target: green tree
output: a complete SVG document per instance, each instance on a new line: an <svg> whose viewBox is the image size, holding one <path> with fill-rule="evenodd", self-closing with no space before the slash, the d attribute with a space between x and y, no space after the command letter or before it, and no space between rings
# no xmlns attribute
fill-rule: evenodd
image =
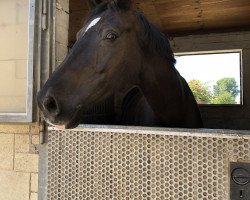
<svg viewBox="0 0 250 200"><path fill-rule="evenodd" d="M230 93L226 91L224 92L219 95L214 97L212 101L213 104L236 104L235 97Z"/></svg>
<svg viewBox="0 0 250 200"><path fill-rule="evenodd" d="M221 95L225 96L225 95L228 96L228 94L226 95L225 92L230 93L235 99L236 97L239 93L238 86L236 80L233 78L223 78L219 80L218 80L216 84L216 85L213 86L213 92L215 97L217 97Z"/></svg>
<svg viewBox="0 0 250 200"><path fill-rule="evenodd" d="M210 91L209 92L209 87L204 83L200 82L202 81L196 80L192 80L188 82L189 86L192 91L197 102L197 103L202 104L206 104L210 103L212 99L212 95Z"/></svg>
<svg viewBox="0 0 250 200"><path fill-rule="evenodd" d="M236 80L233 78L222 78L215 83L217 84L213 86L213 92L214 96L212 102L212 103L217 104L236 104L236 97L239 93L238 86Z"/></svg>

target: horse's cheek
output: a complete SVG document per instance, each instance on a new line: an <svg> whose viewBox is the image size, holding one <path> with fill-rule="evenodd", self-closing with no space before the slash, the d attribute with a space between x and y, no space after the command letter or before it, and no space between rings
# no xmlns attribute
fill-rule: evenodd
<svg viewBox="0 0 250 200"><path fill-rule="evenodd" d="M107 67L108 57L109 57L105 52L105 50L100 51L98 52L95 60L96 60L94 68L95 70L95 72L100 73L104 72L104 71Z"/></svg>

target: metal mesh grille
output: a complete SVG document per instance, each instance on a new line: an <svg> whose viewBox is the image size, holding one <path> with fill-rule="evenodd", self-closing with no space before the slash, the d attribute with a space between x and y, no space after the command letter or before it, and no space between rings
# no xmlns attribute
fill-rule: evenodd
<svg viewBox="0 0 250 200"><path fill-rule="evenodd" d="M49 130L48 155L48 199L72 200L93 199L169 199L177 200L186 199L194 200L219 199L224 200L229 199L229 161L250 160L250 137L226 136L193 134L179 133L159 131L147 133L147 131L132 131L128 130L119 132L113 129L112 132L105 131L101 132L97 130L93 131L81 130L77 130L67 131Z"/></svg>

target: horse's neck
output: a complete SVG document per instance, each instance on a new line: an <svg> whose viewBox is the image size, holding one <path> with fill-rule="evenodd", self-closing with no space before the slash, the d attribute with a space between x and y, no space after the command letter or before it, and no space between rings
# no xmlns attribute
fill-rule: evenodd
<svg viewBox="0 0 250 200"><path fill-rule="evenodd" d="M141 75L141 89L148 102L163 125L177 127L201 127L202 125L201 119L200 115L199 110L193 96L186 82L173 67L169 66L165 60L157 58L144 62L144 69Z"/></svg>
<svg viewBox="0 0 250 200"><path fill-rule="evenodd" d="M158 120L155 115L151 107L141 92L137 87L135 87L128 92L123 100L122 111L122 115L120 120L122 125L123 124L127 125L154 126L158 126L160 125Z"/></svg>

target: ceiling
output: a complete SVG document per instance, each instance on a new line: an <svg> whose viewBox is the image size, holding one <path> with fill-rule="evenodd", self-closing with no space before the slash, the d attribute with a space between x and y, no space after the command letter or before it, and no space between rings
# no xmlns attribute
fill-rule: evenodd
<svg viewBox="0 0 250 200"><path fill-rule="evenodd" d="M226 32L250 30L250 0L132 0L136 8L140 10L157 26L165 33L171 36L198 34L216 32ZM82 0L70 0L70 30L69 41L74 42L76 33L82 25L84 17L88 11L87 3Z"/></svg>

